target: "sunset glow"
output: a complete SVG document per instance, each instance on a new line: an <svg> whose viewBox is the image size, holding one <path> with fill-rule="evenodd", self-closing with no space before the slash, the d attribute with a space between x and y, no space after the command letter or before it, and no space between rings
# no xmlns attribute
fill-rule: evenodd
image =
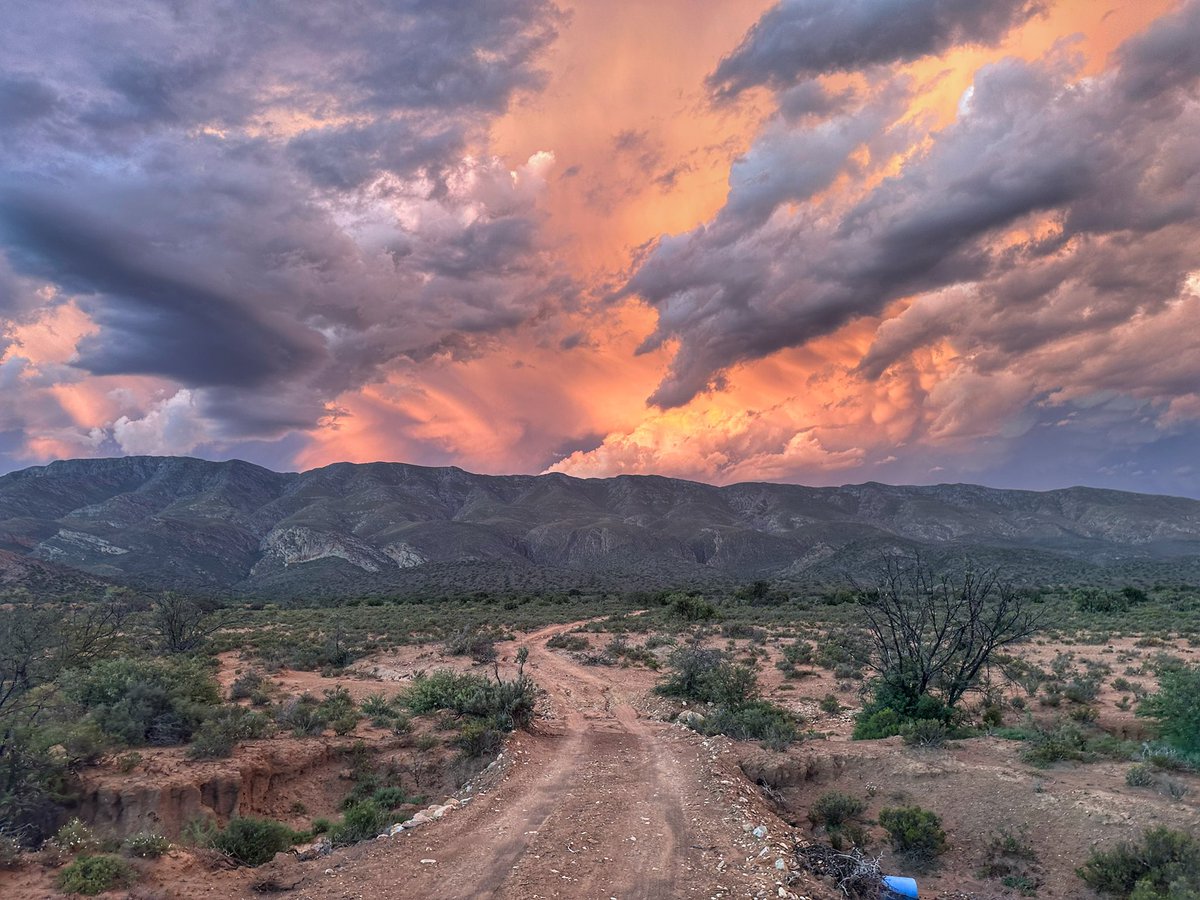
<svg viewBox="0 0 1200 900"><path fill-rule="evenodd" d="M298 470L340 461L395 460L493 473L558 471L585 477L645 472L723 483L761 479L807 483L968 481L1035 489L1084 484L1200 497L1200 0L1094 3L1089 0L788 0L753 2L607 0L362 4L348 17L329 4L24 4L0 34L0 470L71 456L186 454Z"/></svg>

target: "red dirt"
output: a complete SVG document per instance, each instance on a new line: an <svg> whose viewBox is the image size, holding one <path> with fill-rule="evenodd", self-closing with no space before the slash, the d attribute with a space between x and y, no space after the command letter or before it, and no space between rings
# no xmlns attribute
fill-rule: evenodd
<svg viewBox="0 0 1200 900"><path fill-rule="evenodd" d="M768 800L742 775L732 743L723 738L706 739L690 731L646 717L646 695L654 676L644 669L583 666L545 647L546 640L574 626L557 625L532 633L518 643L529 648L528 672L546 693L546 712L531 733L518 733L508 743L498 766L478 779L475 795L464 807L420 829L338 851L325 858L303 863L284 855L262 869L219 870L181 850L145 869L132 897L178 898L258 897L252 886L270 872L299 900L343 898L550 898L835 897L803 874L785 888L788 873L775 868L776 859L789 860L791 828L775 815ZM51 874L28 866L2 886L4 897L21 900L54 896ZM747 830L761 824L769 830L766 839L757 839ZM289 689L328 687L329 680L304 685L288 683ZM364 693L380 689L379 682L360 682ZM515 644L501 646L511 658Z"/></svg>

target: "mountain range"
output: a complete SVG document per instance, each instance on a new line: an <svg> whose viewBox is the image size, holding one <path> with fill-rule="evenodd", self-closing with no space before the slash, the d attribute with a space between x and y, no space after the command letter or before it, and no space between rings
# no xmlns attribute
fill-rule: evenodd
<svg viewBox="0 0 1200 900"><path fill-rule="evenodd" d="M64 460L0 476L0 585L21 582L23 573L43 583L49 571L121 583L229 594L289 597L474 590L615 589L743 582L753 579L824 582L863 571L886 553L921 551L933 557L962 556L1016 570L1038 581L1084 578L1100 581L1194 573L1200 566L1200 500L1077 487L1043 492L996 489L973 485L893 486L875 483L830 487L750 482L721 487L655 475L581 479L559 474L494 476L398 463L336 464L301 473L279 473L241 461L213 462L179 456Z"/></svg>

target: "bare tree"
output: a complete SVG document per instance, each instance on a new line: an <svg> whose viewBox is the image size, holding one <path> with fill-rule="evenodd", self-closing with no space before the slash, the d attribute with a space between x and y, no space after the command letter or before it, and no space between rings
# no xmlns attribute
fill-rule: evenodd
<svg viewBox="0 0 1200 900"><path fill-rule="evenodd" d="M173 592L165 592L152 601L149 616L150 626L162 650L169 654L189 653L197 649L214 633L227 625L230 618L226 611L216 610L210 605Z"/></svg>
<svg viewBox="0 0 1200 900"><path fill-rule="evenodd" d="M934 694L952 708L975 683L994 652L999 648L1030 635L1037 623L1024 598L993 569L976 572L968 564L957 574L936 573L919 555L902 560L886 558L875 585L857 592L867 631L873 639L877 671L892 693L914 704L924 695Z"/></svg>

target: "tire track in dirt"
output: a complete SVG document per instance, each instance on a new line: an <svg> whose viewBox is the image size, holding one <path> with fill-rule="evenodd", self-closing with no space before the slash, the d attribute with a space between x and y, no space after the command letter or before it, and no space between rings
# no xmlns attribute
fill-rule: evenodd
<svg viewBox="0 0 1200 900"><path fill-rule="evenodd" d="M531 633L522 643L529 648L528 670L545 692L556 718L512 739L507 746L508 769L498 786L440 822L390 840L373 842L350 854L331 876L306 883L293 896L315 900L417 897L446 900L488 897L533 900L570 897L626 900L774 894L774 881L763 871L742 872L742 891L717 883L737 880L734 868L723 870L742 853L733 840L735 826L714 816L718 809L698 765L700 755L693 743L681 748L677 729L640 717L632 702L636 694L619 683L620 670L591 670L545 648L546 641L575 625L556 625Z"/></svg>

